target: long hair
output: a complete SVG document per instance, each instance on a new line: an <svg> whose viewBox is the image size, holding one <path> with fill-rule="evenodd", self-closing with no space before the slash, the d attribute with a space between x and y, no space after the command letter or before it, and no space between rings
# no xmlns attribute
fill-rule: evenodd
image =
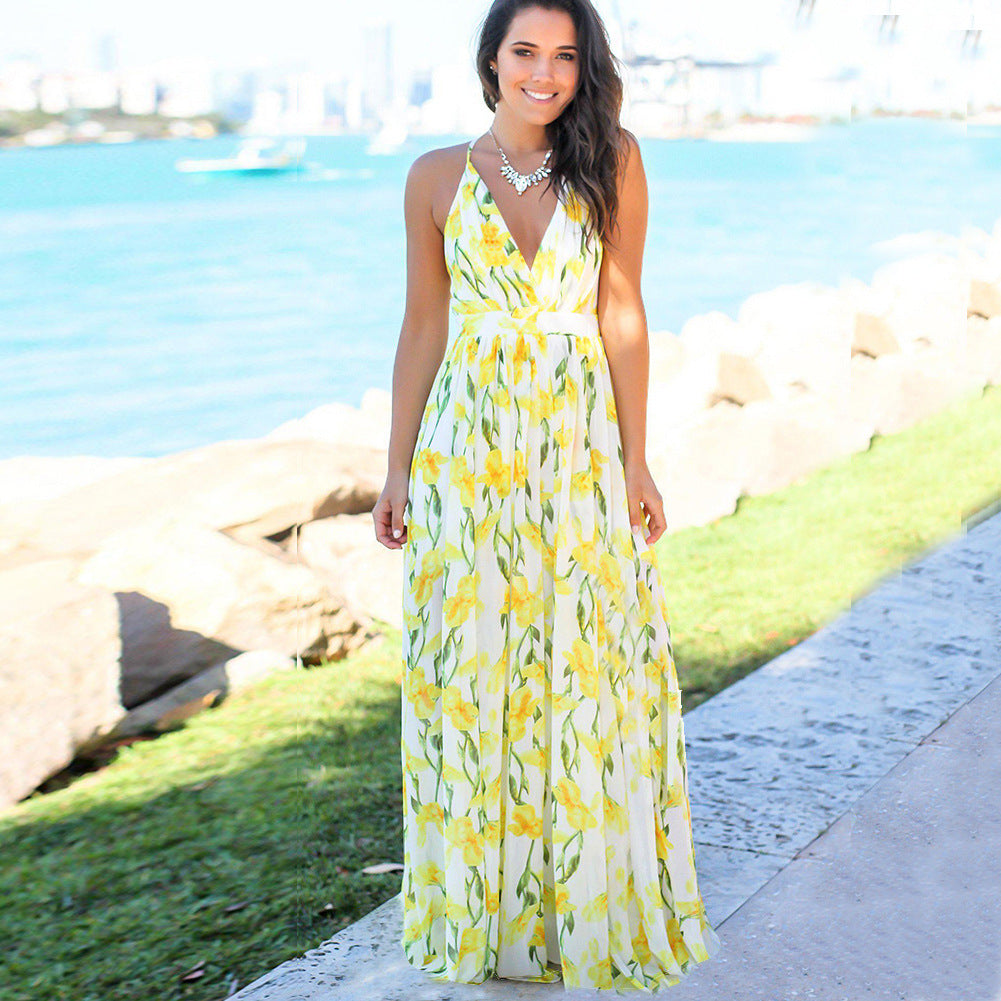
<svg viewBox="0 0 1001 1001"><path fill-rule="evenodd" d="M533 7L567 12L575 24L578 52L578 82L574 96L557 119L546 126L547 138L551 147L549 183L562 199L569 186L590 211L583 224L587 242L595 232L609 242L618 210L618 176L627 151L624 133L619 120L623 97L623 86L604 24L590 0L494 0L482 22L476 56L476 69L481 82L484 100L492 112L501 98L497 78L490 72L490 61L494 59L515 15L523 9Z"/></svg>

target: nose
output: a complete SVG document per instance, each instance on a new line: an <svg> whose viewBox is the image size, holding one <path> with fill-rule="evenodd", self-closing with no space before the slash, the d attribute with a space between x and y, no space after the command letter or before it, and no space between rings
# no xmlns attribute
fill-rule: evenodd
<svg viewBox="0 0 1001 1001"><path fill-rule="evenodd" d="M553 71L549 62L543 58L537 62L533 68L532 79L539 82L544 82L551 83L554 77Z"/></svg>

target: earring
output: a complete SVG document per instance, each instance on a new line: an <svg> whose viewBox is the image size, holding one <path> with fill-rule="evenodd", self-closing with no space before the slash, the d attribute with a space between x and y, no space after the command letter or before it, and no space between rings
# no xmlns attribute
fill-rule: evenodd
<svg viewBox="0 0 1001 1001"><path fill-rule="evenodd" d="M489 68L490 68L490 72L496 75L497 71L495 67L491 65Z"/></svg>

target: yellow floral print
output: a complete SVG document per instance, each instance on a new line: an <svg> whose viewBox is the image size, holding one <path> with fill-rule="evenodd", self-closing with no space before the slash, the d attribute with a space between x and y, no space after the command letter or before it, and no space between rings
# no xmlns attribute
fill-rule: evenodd
<svg viewBox="0 0 1001 1001"><path fill-rule="evenodd" d="M423 413L410 472L404 549L402 727L404 849L402 946L409 963L435 980L480 983L494 976L626 992L675 984L721 946L699 894L691 824L681 700L663 591L655 557L631 532L617 411L596 313L602 242L584 240L587 205L567 190L529 269L468 153L466 168L444 226L444 246L456 322Z"/></svg>

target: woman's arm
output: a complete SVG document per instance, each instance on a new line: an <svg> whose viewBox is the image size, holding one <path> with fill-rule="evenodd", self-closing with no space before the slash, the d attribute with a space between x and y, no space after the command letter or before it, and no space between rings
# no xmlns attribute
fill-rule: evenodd
<svg viewBox="0 0 1001 1001"><path fill-rule="evenodd" d="M631 524L642 529L649 545L655 543L666 527L662 498L653 481L646 461L646 418L649 376L649 346L646 316L641 294L641 274L648 215L647 185L638 143L632 133L626 131L627 157L619 179L619 207L613 237L615 244L605 241L599 281L597 308L600 331L611 375L622 444ZM643 513L650 524L644 525Z"/></svg>
<svg viewBox="0 0 1001 1001"><path fill-rule="evenodd" d="M401 548L407 538L403 517L408 495L410 469L420 424L432 384L443 359L448 335L449 274L445 265L443 235L433 216L433 197L441 182L444 151L438 150L423 154L414 161L408 173L405 189L404 206L407 245L406 260L406 303L393 371L392 410L386 485L373 512L378 540L389 548Z"/></svg>

